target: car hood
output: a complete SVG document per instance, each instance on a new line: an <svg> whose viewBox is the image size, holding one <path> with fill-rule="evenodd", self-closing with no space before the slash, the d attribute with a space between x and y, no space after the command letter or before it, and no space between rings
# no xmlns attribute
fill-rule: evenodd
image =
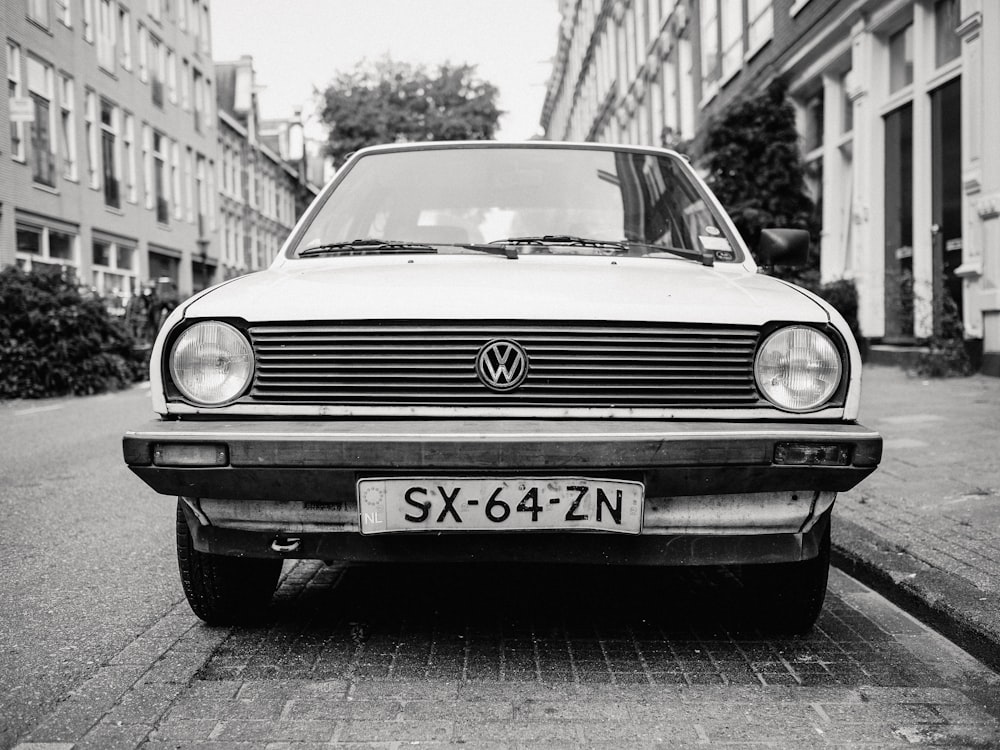
<svg viewBox="0 0 1000 750"><path fill-rule="evenodd" d="M523 256L514 261L500 256L418 255L323 258L294 261L222 284L192 301L185 311L185 318L238 317L248 322L387 319L392 320L436 319L459 320L579 320L681 322L756 325L783 320L824 323L830 319L822 306L796 288L738 266L710 267L682 260L572 256Z"/></svg>

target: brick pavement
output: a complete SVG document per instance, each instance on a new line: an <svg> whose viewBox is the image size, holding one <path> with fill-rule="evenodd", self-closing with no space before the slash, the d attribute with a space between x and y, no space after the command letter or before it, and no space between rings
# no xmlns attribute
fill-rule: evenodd
<svg viewBox="0 0 1000 750"><path fill-rule="evenodd" d="M878 471L852 491L841 495L836 505L834 533L835 562L950 636L991 665L1000 670L1000 379L980 376L965 378L922 380L891 367L866 367L863 377L861 422L880 431L885 441L883 461Z"/></svg>
<svg viewBox="0 0 1000 750"><path fill-rule="evenodd" d="M813 634L805 638L773 639L740 620L740 582L724 571L631 571L626 579L612 569L545 568L546 579L532 581L538 567L412 566L403 571L381 566L343 568L302 561L285 573L268 626L216 630L199 623L183 604L114 658L22 740L24 750L293 750L420 747L441 748L822 747L879 748L917 744L974 747L1000 747L1000 677L860 584L834 570L828 603Z"/></svg>

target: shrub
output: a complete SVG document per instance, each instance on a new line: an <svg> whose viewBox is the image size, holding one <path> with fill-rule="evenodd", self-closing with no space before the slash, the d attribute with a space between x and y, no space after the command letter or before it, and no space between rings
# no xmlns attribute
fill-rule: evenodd
<svg viewBox="0 0 1000 750"><path fill-rule="evenodd" d="M940 309L940 324L937 331L928 342L928 352L922 354L918 357L915 369L917 374L922 377L942 377L965 376L971 375L974 369L966 347L964 336L964 328L958 306L950 295L946 293L942 297Z"/></svg>
<svg viewBox="0 0 1000 750"><path fill-rule="evenodd" d="M38 398L71 394L84 395L119 389L146 377L142 359L136 355L132 338L118 319L110 316L100 298L81 296L73 276L68 276L59 268L45 268L29 273L11 267L0 271L0 398Z"/></svg>

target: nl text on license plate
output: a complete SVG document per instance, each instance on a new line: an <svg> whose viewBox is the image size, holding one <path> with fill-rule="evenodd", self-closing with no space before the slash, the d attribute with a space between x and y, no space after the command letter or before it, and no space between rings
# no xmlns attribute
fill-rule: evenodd
<svg viewBox="0 0 1000 750"><path fill-rule="evenodd" d="M536 477L394 477L360 479L357 485L361 532L367 534L410 531L453 532L467 531L586 530L638 534L641 529L644 489L641 482L583 477L540 478Z"/></svg>

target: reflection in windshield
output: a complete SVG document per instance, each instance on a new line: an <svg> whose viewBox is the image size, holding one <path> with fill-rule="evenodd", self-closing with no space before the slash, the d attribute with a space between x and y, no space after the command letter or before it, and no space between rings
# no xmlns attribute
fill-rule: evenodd
<svg viewBox="0 0 1000 750"><path fill-rule="evenodd" d="M708 251L721 261L739 260L738 251L723 236L722 224L703 200L676 158L638 152L572 148L487 146L374 153L357 160L304 232L298 250L360 238L446 245L485 244L513 237L569 236L628 245L630 254L672 257L656 251L658 247L688 250L696 256ZM599 254L608 250L598 247L559 247L555 242L549 253Z"/></svg>

